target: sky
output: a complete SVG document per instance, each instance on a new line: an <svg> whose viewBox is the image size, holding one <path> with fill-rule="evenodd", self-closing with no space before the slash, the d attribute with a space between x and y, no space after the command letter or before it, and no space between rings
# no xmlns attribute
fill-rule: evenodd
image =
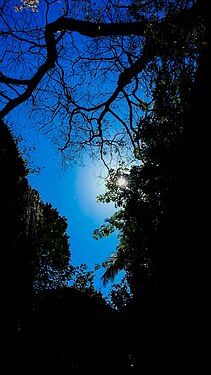
<svg viewBox="0 0 211 375"><path fill-rule="evenodd" d="M115 210L113 204L99 203L96 202L96 196L104 192L103 181L96 177L101 173L101 167L98 163L94 165L87 157L87 166L81 167L76 165L70 168L68 165L66 171L62 168L60 160L52 143L39 133L36 133L33 129L33 119L27 121L23 112L20 107L10 113L8 117L9 123L13 123L16 130L15 135L21 135L27 141L22 144L27 148L34 149L31 153L32 166L41 168L39 174L31 174L28 178L30 185L38 191L43 202L52 204L52 206L58 210L60 215L67 217L68 228L67 232L69 238L72 265L75 266L85 263L90 271L96 264L100 264L106 260L108 256L114 253L118 243L117 234L115 233L108 237L96 241L92 237L93 231L98 228L104 223L106 218L110 217ZM98 270L95 285L98 288L103 288L100 277L105 270ZM21 16L21 13L14 13L15 17ZM107 292L101 289L102 293ZM53 11L56 11L54 6Z"/></svg>
<svg viewBox="0 0 211 375"><path fill-rule="evenodd" d="M105 190L103 179L98 177L102 171L102 165L95 163L87 158L85 167L76 165L64 169L61 164L61 160L57 154L56 149L48 138L30 129L30 124L24 125L24 119L14 115L13 120L16 130L17 135L20 133L25 141L20 143L20 147L31 148L29 163L36 169L40 167L40 172L29 174L28 179L31 187L35 188L39 193L41 198L44 203L51 203L53 207L58 209L60 215L66 217L68 225L67 233L69 237L71 257L71 265L76 266L85 263L90 271L97 264L101 264L106 260L108 256L115 252L118 243L117 232L103 239L95 240L91 237L94 230L104 224L106 218L110 217L115 210L114 204L96 202L97 195L102 194ZM105 295L109 292L109 287L103 287L100 278L105 269L100 269L96 274L95 287ZM117 276L116 283L119 278Z"/></svg>

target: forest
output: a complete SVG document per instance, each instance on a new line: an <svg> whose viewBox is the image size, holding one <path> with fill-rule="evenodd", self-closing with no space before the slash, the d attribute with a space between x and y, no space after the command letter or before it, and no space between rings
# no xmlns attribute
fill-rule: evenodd
<svg viewBox="0 0 211 375"><path fill-rule="evenodd" d="M206 321L208 294L208 271L209 164L208 63L209 59L208 22L208 0L60 0L0 0L0 160L2 304L2 365L6 374L14 373L47 375L96 374L152 374L156 371L164 374L205 372L206 349L204 345L207 327ZM73 266L71 262L71 249L67 232L67 219L49 202L44 204L38 191L31 187L28 178L31 172L27 159L19 147L19 140L14 130L11 118L16 115L22 110L39 132L44 132L57 147L61 157L61 163L82 163L84 155L100 159L107 171L105 182L106 191L95 199L104 203L113 202L117 211L92 233L96 241L118 231L118 245L115 253L102 263L102 281L105 286L112 281L108 299L94 287L95 270L88 270L85 264ZM115 284L115 276L124 271L122 279Z"/></svg>

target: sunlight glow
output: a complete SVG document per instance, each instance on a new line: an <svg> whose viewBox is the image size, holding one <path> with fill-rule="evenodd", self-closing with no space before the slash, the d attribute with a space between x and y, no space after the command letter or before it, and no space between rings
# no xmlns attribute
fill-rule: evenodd
<svg viewBox="0 0 211 375"><path fill-rule="evenodd" d="M118 186L122 188L126 187L127 183L127 181L124 177L120 177L119 179L118 177L117 184Z"/></svg>

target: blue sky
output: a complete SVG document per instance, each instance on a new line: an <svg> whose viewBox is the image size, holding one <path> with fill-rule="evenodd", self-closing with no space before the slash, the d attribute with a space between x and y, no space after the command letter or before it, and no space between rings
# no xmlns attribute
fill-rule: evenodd
<svg viewBox="0 0 211 375"><path fill-rule="evenodd" d="M31 167L40 167L40 174L32 173L28 178L31 186L38 191L43 201L51 203L54 208L57 208L61 216L66 216L68 223L68 228L67 233L70 237L71 264L75 266L85 263L92 270L95 264L101 264L110 255L114 252L118 243L117 234L115 233L108 237L96 241L91 237L94 230L104 223L105 219L111 216L115 209L113 204L99 203L96 202L96 196L104 192L104 187L103 180L98 177L102 169L102 165L93 162L87 158L87 163L83 168L77 165L70 167L67 166L66 170L62 167L60 158L52 144L47 138L30 129L30 124L24 125L24 119L18 116L13 118L17 135L20 131L26 142L19 143L27 148L36 148L30 153L31 159ZM102 287L100 279L103 270L99 270L96 275L96 279L95 284L96 288L101 288L102 293L107 294L108 288ZM22 129L20 125L22 122Z"/></svg>
<svg viewBox="0 0 211 375"><path fill-rule="evenodd" d="M56 153L52 144L39 132L35 132L33 129L35 119L32 118L33 114L27 119L25 112L26 107L22 105L8 115L7 121L14 124L15 133L18 137L20 133L27 142L22 144L27 148L36 148L31 153L32 166L40 167L40 173L30 175L29 178L30 185L38 191L43 201L51 203L54 208L57 208L61 216L66 216L68 223L68 229L67 233L70 237L70 247L72 263L75 266L85 263L89 269L93 268L95 264L101 264L110 255L115 252L118 242L116 234L111 235L111 236L97 241L92 238L93 231L101 225L115 210L112 204L96 203L96 196L103 192L103 181L97 178L101 170L100 164L95 165L87 158L87 166L83 167L75 166L64 171L61 165L60 159ZM13 26L13 20L19 20L24 13L14 12L12 7L11 10L12 18L8 20ZM52 8L51 17L56 18L56 9L61 10L62 5L56 2ZM38 24L42 21L41 6L38 13L32 15L32 21L36 17ZM96 280L96 287L100 287L99 276ZM73 11L79 9L80 1L77 8L73 7ZM21 67L18 74L23 72ZM102 274L103 270L97 272ZM108 85L111 84L109 80ZM108 87L105 88L109 91Z"/></svg>

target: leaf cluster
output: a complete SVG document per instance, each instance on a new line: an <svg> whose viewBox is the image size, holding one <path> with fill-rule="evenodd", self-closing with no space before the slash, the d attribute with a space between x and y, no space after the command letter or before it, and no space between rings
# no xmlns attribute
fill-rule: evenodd
<svg viewBox="0 0 211 375"><path fill-rule="evenodd" d="M66 232L67 228L67 219L60 216L58 210L52 207L50 203L45 204L41 202L39 206L37 225L37 239L36 250L33 255L33 260L32 258L34 279L33 281L35 289L57 287L65 284L70 276L70 258L69 237Z"/></svg>
<svg viewBox="0 0 211 375"><path fill-rule="evenodd" d="M172 214L177 197L182 162L184 154L184 127L185 115L189 105L189 96L193 85L196 69L195 60L181 55L179 60L176 56L173 60L168 57L148 66L153 78L152 87L153 103L152 110L140 118L138 135L142 145L139 156L139 162L128 170L120 169L111 171L107 181L107 192L98 198L101 202L114 202L118 210L107 222L94 232L94 238L100 238L118 230L119 245L117 246L116 253L109 258L103 265L106 270L102 278L106 285L109 280L113 280L120 270L124 270L126 274L126 279L133 297L139 296L140 300L144 300L146 291L155 288L159 281L160 258L161 254L160 244L164 224ZM128 182L124 187L118 186L118 180L121 175ZM112 295L116 300L116 293Z"/></svg>

